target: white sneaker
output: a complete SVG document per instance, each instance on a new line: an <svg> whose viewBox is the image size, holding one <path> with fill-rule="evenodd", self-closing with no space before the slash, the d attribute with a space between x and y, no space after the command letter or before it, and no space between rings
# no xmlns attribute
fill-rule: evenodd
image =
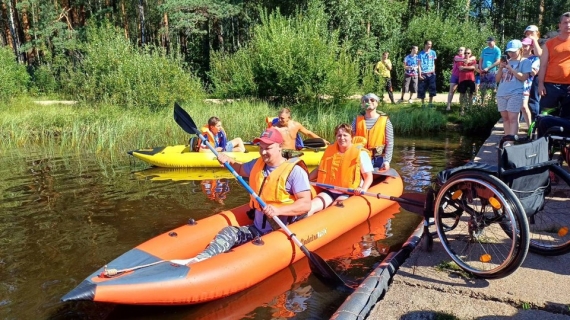
<svg viewBox="0 0 570 320"><path fill-rule="evenodd" d="M413 103L413 101L414 100L410 99L409 98L408 103L412 104L410 103Z"/></svg>
<svg viewBox="0 0 570 320"><path fill-rule="evenodd" d="M400 99L396 102L398 103L402 103L405 101L402 99Z"/></svg>

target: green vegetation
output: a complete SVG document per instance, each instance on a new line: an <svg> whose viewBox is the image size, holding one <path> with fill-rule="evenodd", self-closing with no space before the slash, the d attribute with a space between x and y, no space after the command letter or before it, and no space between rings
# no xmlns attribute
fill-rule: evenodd
<svg viewBox="0 0 570 320"><path fill-rule="evenodd" d="M530 310L532 308L532 304L528 302L522 302L522 305L521 306L523 310Z"/></svg>
<svg viewBox="0 0 570 320"><path fill-rule="evenodd" d="M31 144L37 144L103 153L121 153L131 149L164 145L183 144L188 141L188 135L183 132L173 120L172 109L168 108L157 111L145 109L127 109L106 104L90 105L83 103L72 105L38 105L28 99L17 99L5 105L0 104L0 144L4 146L14 146L19 147ZM220 117L226 130L231 137L239 136L250 142L264 130L266 116L276 116L278 109L265 102L244 100L224 103L201 102L191 101L183 105L199 126L204 124L212 114ZM358 100L352 100L340 105L325 103L315 105L298 105L291 107L294 119L304 124L307 128L332 141L334 128L341 122L351 123L360 108ZM440 130L446 125L446 116L438 110L446 106L442 104L435 109L422 108L417 105L385 105L381 109L391 117L396 134L402 136Z"/></svg>
<svg viewBox="0 0 570 320"><path fill-rule="evenodd" d="M314 2L307 11L290 18L283 17L278 11L271 14L264 11L261 17L261 24L254 28L252 39L248 45L233 54L224 53L212 54L210 76L215 88L214 94L219 97L253 96L267 98L274 96L301 101L315 101L324 95L331 96L337 101L357 91L357 81L359 77L358 65L350 56L347 44L341 45L336 32L329 32L323 6Z"/></svg>
<svg viewBox="0 0 570 320"><path fill-rule="evenodd" d="M3 68L0 68L0 102L22 94L26 92L27 87L29 80L29 75L27 74L25 66L16 63L16 57L13 51L8 47L0 47L0 64Z"/></svg>
<svg viewBox="0 0 570 320"><path fill-rule="evenodd" d="M436 264L436 269L440 271L444 271L451 272L460 276L466 279L471 279L474 277L473 276L462 269L454 262L452 261L441 261L437 266Z"/></svg>

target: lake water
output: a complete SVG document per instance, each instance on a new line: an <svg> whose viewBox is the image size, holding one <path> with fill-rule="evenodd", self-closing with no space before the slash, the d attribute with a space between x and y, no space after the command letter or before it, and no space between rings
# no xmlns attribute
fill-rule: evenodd
<svg viewBox="0 0 570 320"><path fill-rule="evenodd" d="M199 219L249 200L246 192L235 180L189 181L179 176L174 178L163 171L142 171L148 166L125 155L116 155L112 161L94 155L36 147L3 150L0 162L0 281L0 319L157 319L241 319L299 318L328 319L348 296L324 285L310 273L307 260L302 260L252 288L224 299L196 306L168 307L121 306L88 302L61 303L60 298L98 268L135 246L155 236L186 223L189 218ZM390 211L366 222L317 252L347 278L360 282L390 251L397 250L421 221L417 215L400 210L396 204ZM440 170L460 165L472 158L483 140L471 140L453 133L431 137L397 138L393 164L404 179L406 192L423 192ZM217 197L208 197L202 190L207 183L220 183Z"/></svg>

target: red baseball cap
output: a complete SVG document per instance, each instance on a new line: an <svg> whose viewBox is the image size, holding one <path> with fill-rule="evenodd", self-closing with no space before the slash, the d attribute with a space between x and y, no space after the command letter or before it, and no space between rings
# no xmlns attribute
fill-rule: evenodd
<svg viewBox="0 0 570 320"><path fill-rule="evenodd" d="M276 128L270 127L272 128L269 128L265 131L263 133L260 137L253 140L253 143L256 143L263 142L267 144L271 144L275 143L282 144L284 141L282 136L280 132Z"/></svg>

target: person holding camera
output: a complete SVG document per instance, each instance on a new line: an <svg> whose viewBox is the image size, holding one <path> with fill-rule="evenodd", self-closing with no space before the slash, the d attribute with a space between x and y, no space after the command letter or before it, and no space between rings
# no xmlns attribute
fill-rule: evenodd
<svg viewBox="0 0 570 320"><path fill-rule="evenodd" d="M498 111L500 112L503 121L504 131L504 135L514 135L518 134L519 120L519 114L523 101L524 84L532 70L532 65L529 59L524 59L522 49L523 45L520 40L512 40L508 42L506 50L507 55L501 56L499 68L496 76L496 80L499 84L496 95Z"/></svg>

